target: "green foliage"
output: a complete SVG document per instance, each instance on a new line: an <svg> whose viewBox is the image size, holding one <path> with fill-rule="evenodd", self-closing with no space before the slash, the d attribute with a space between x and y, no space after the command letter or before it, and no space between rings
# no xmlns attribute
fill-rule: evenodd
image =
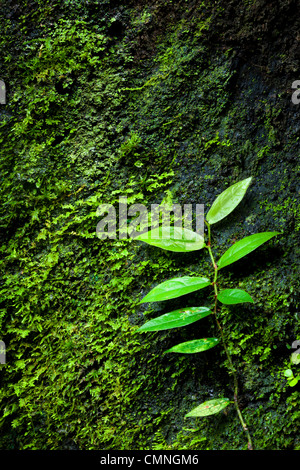
<svg viewBox="0 0 300 470"><path fill-rule="evenodd" d="M250 177L231 186L221 193L216 199L209 210L206 217L208 223L211 225L221 220L231 213L240 202L243 198L251 182L252 178Z"/></svg>
<svg viewBox="0 0 300 470"><path fill-rule="evenodd" d="M209 206L219 186L227 187L228 175L236 182L243 171L256 176L248 203L251 214L240 223L241 209L215 227L217 258L238 239L271 226L286 233L273 250L260 249L260 257L250 256L220 271L225 286L248 290L256 303L223 306L220 313L229 350L235 360L243 388L239 391L244 413L259 449L299 449L299 394L297 387L288 387L282 371L290 367L297 375L297 365L287 363L290 343L299 336L299 326L293 319L299 308L299 273L298 146L297 126L286 117L286 94L270 97L283 84L272 82L271 91L260 75L262 68L245 65L241 74L235 50L220 31L223 3L156 2L140 9L118 1L88 2L81 0L25 0L7 10L7 2L1 2L1 78L7 85L7 104L0 109L1 244L0 249L0 338L7 345L7 363L0 366L0 449L241 449L245 443L230 407L208 419L186 424L183 415L209 396L225 396L229 389L226 358L218 346L198 355L162 354L166 349L199 335L215 337L210 315L187 327L149 333L151 340L132 334L145 321L166 313L168 304L138 304L140 297L165 278L198 275L210 268L202 250L183 254L134 245L129 241L98 241L95 231L99 203L117 204L119 195L126 195L132 203L150 204L172 199L180 204L198 201ZM207 287L173 300L170 309L206 304ZM288 59L280 56L281 70ZM277 61L272 52L272 68Z"/></svg>
<svg viewBox="0 0 300 470"><path fill-rule="evenodd" d="M223 268L237 261L250 253L267 241L279 233L280 232L264 232L262 233L254 234L247 237L237 242L224 253L217 263L219 269Z"/></svg>
<svg viewBox="0 0 300 470"><path fill-rule="evenodd" d="M218 263L216 263L211 249L211 240L210 225L222 219L231 213L242 200L251 181L251 177L233 185L228 188L217 197L206 217L206 223L208 227L208 241L199 248L207 248L211 259L214 271L214 279L211 284L205 277L199 282L199 278L193 277L178 278L163 282L150 291L144 298L143 302L149 302L172 299L212 284L214 290L215 298L215 303L212 309L220 332L220 339L214 338L207 338L188 341L174 346L166 351L188 354L202 352L217 345L221 338L230 366L230 371L234 377L234 400L239 418L248 440L248 449L253 449L252 440L238 404L238 389L236 372L225 340L222 326L218 317L217 302L219 301L224 304L238 304L246 302L254 302L247 292L237 289L228 289L218 292L217 282L218 270L244 257L274 236L279 232L268 232L252 235L237 242L223 254ZM205 416L216 413L229 404L229 399L223 398L203 403L185 416ZM180 321L181 311L177 309L172 315L173 329L186 325ZM162 229L160 247L164 248L166 233ZM145 327L138 331L150 331ZM148 244L146 235L142 239ZM161 317L155 321L160 324ZM177 244L173 251L178 251ZM151 325L156 324L153 319ZM150 236L150 245L152 236Z"/></svg>
<svg viewBox="0 0 300 470"><path fill-rule="evenodd" d="M246 292L240 289L222 289L224 290L220 291L217 297L217 300L224 304L230 305L242 303L247 302L253 302L253 300L250 295Z"/></svg>
<svg viewBox="0 0 300 470"><path fill-rule="evenodd" d="M183 276L185 277L175 278L171 280L163 282L154 288L142 299L141 303L149 302L166 300L176 298L181 296L204 288L210 285L210 280L204 277L199 277Z"/></svg>
<svg viewBox="0 0 300 470"><path fill-rule="evenodd" d="M299 350L300 340L293 341L292 348L297 350L293 352L290 357L290 366L292 367L300 364L300 348ZM284 371L284 375L287 379L289 387L295 387L300 380L300 372L296 375L294 375L293 369L289 368Z"/></svg>
<svg viewBox="0 0 300 470"><path fill-rule="evenodd" d="M187 414L186 417L195 417L206 416L220 412L222 410L229 405L230 401L229 399L223 398L219 398L221 399L216 399L207 401L203 403Z"/></svg>
<svg viewBox="0 0 300 470"><path fill-rule="evenodd" d="M117 115L121 102L125 108L126 98L122 90L130 72L119 73L124 60L129 58L125 43L119 59L114 50L109 50L113 42L103 22L74 18L71 11L69 18L58 21L37 39L26 38L26 55L9 60L6 68L14 68L9 102L11 117L1 121L1 195L3 199L1 223L1 333L7 344L7 364L1 366L1 448L85 448L130 446L139 440L141 447L149 437L144 432L145 427L158 426L144 411L140 393L141 386L150 393L153 381L151 361L139 355L149 347L131 338L132 326L127 318L135 313L129 303L137 288L139 276L157 278L151 266L159 270L173 270L172 261L158 258L152 264L144 260L137 249L133 255L128 249L128 241L98 243L95 230L97 219L96 208L102 202L116 203L120 194L127 195L129 203L143 199L142 192L165 191L171 184L174 174L173 169L152 167L144 173L120 173L118 162L124 129ZM145 370L136 375L136 361L145 365ZM159 373L155 381L160 389Z"/></svg>
<svg viewBox="0 0 300 470"><path fill-rule="evenodd" d="M293 387L297 384L300 379L300 375L294 376L293 371L291 369L287 369L284 371L284 375L287 379L288 383L289 386Z"/></svg>
<svg viewBox="0 0 300 470"><path fill-rule="evenodd" d="M178 344L178 345L174 346L165 352L172 352L190 354L201 352L211 348L217 345L219 341L217 338L205 338L203 339L197 340L193 340Z"/></svg>
<svg viewBox="0 0 300 470"><path fill-rule="evenodd" d="M202 236L188 229L184 228L184 229L174 226L168 227L163 226L153 229L135 237L136 240L144 241L151 245L167 250L174 252L186 252L198 250L204 247L204 240Z"/></svg>
<svg viewBox="0 0 300 470"><path fill-rule="evenodd" d="M141 327L140 326L139 331L158 331L171 328L175 328L188 325L194 322L211 314L211 311L206 307L191 307L186 309L181 309L170 312L149 321Z"/></svg>

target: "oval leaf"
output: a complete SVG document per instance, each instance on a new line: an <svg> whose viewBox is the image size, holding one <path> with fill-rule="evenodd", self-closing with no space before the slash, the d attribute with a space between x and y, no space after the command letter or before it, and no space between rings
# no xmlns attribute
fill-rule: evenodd
<svg viewBox="0 0 300 470"><path fill-rule="evenodd" d="M231 186L221 193L216 199L212 205L207 215L206 219L209 224L213 224L221 220L231 213L240 202L243 198L252 179L252 176Z"/></svg>
<svg viewBox="0 0 300 470"><path fill-rule="evenodd" d="M185 228L184 229L177 227L160 227L155 229L148 231L134 238L136 240L142 241L146 243L169 251L178 252L186 252L198 250L202 249L205 245L204 238L197 233Z"/></svg>
<svg viewBox="0 0 300 470"><path fill-rule="evenodd" d="M239 289L224 289L218 294L217 298L221 303L229 305L234 304L244 303L247 302L252 302L253 304L253 300L251 297L246 291Z"/></svg>
<svg viewBox="0 0 300 470"><path fill-rule="evenodd" d="M179 309L163 315L147 322L143 326L138 329L138 331L157 331L174 328L181 327L190 324L199 320L207 316L211 313L210 309L206 307L190 307L192 308Z"/></svg>
<svg viewBox="0 0 300 470"><path fill-rule="evenodd" d="M219 269L231 264L242 258L279 233L280 232L263 232L248 236L237 242L226 251L222 256L218 262L217 265Z"/></svg>
<svg viewBox="0 0 300 470"><path fill-rule="evenodd" d="M290 381L289 382L289 386L294 387L296 384L297 386L298 381L299 381L298 377L296 377Z"/></svg>
<svg viewBox="0 0 300 470"><path fill-rule="evenodd" d="M144 297L140 303L159 301L176 298L189 293L196 291L205 287L211 284L208 278L200 277L195 277L183 276L183 277L171 279L160 284L154 288Z"/></svg>
<svg viewBox="0 0 300 470"><path fill-rule="evenodd" d="M217 345L219 341L219 339L215 338L203 338L205 339L193 340L182 343L179 344L173 347L166 351L167 352L172 352L189 354L201 352L209 349Z"/></svg>
<svg viewBox="0 0 300 470"><path fill-rule="evenodd" d="M203 403L189 412L189 413L184 416L186 417L199 417L206 416L218 413L220 411L230 404L230 400L227 398L221 398L219 399L215 399L207 401Z"/></svg>

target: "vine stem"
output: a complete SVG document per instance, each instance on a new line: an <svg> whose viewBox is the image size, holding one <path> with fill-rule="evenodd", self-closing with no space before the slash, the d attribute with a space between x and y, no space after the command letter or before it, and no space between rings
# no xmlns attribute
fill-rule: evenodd
<svg viewBox="0 0 300 470"><path fill-rule="evenodd" d="M222 342L227 358L229 365L230 370L232 374L234 383L234 402L237 413L242 426L246 434L248 441L248 450L253 450L253 446L251 436L245 421L242 415L238 402L238 383L237 372L233 364L232 359L230 354L225 340L224 333L222 326L218 318L217 313L217 308L218 302L217 298L218 294L218 284L217 286L218 268L216 262L211 249L211 235L210 224L205 220L208 230L208 243L206 244L211 260L214 270L214 278L212 283L214 290L214 307L213 312L215 319L217 325L219 330Z"/></svg>

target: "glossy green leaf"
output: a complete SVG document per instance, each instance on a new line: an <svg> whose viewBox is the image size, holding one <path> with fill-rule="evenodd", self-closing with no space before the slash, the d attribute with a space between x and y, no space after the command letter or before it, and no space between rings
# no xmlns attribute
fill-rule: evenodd
<svg viewBox="0 0 300 470"><path fill-rule="evenodd" d="M190 354L195 353L202 352L211 348L215 346L219 343L219 339L215 338L205 338L203 339L193 340L178 344L165 352L172 352Z"/></svg>
<svg viewBox="0 0 300 470"><path fill-rule="evenodd" d="M196 277L184 276L179 278L175 278L164 282L158 285L154 288L144 297L140 303L159 301L171 299L176 298L181 296L201 289L211 284L208 278L200 277Z"/></svg>
<svg viewBox="0 0 300 470"><path fill-rule="evenodd" d="M197 321L207 316L211 313L210 309L206 307L189 307L191 308L179 309L165 314L149 321L140 327L138 331L157 331L174 328L185 326L192 323Z"/></svg>
<svg viewBox="0 0 300 470"><path fill-rule="evenodd" d="M243 303L248 302L252 302L253 304L253 300L251 297L246 291L239 289L224 289L218 294L217 298L221 303L229 305Z"/></svg>
<svg viewBox="0 0 300 470"><path fill-rule="evenodd" d="M266 242L279 233L280 232L262 232L260 233L254 234L244 238L237 242L226 251L217 263L219 269L231 264L237 261L251 252L257 248L261 245Z"/></svg>
<svg viewBox="0 0 300 470"><path fill-rule="evenodd" d="M296 384L297 386L298 381L299 381L298 377L296 377L290 381L289 382L289 386L294 387Z"/></svg>
<svg viewBox="0 0 300 470"><path fill-rule="evenodd" d="M221 220L233 211L243 198L252 179L252 177L243 180L230 186L217 197L211 207L206 217L206 219L209 224L213 224Z"/></svg>
<svg viewBox="0 0 300 470"><path fill-rule="evenodd" d="M177 227L159 227L159 228L151 230L134 238L136 240L142 241L146 243L160 248L166 250L176 252L186 252L198 250L202 249L205 245L204 238L197 233L185 228L184 229Z"/></svg>
<svg viewBox="0 0 300 470"><path fill-rule="evenodd" d="M186 417L200 417L207 416L218 413L219 412L223 409L229 405L230 401L228 398L222 398L218 399L215 399L207 401L203 403L189 412L189 413L184 416Z"/></svg>

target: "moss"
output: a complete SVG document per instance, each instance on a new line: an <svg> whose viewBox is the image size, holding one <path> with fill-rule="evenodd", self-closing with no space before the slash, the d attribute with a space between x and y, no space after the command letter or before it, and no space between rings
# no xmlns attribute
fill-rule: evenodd
<svg viewBox="0 0 300 470"><path fill-rule="evenodd" d="M169 198L179 203L204 203L207 210L218 192L237 180L252 174L255 180L246 199L226 221L215 227L214 249L217 256L239 238L262 230L281 230L283 237L221 274L221 285L247 289L256 301L249 307L224 309L222 316L231 352L239 372L241 404L258 449L299 449L298 409L299 391L288 387L283 372L288 365L291 344L300 335L296 313L299 309L298 252L299 224L298 145L296 124L299 111L286 101L283 92L286 82L279 73L273 77L264 68L252 66L251 60L270 68L283 67L289 77L293 52L288 55L278 33L278 59L261 29L261 47L251 40L264 20L254 21L257 7L266 8L280 33L281 15L263 2L250 2L241 9L237 2L145 2L141 5L111 1L93 3L47 0L14 5L11 15L1 6L2 35L1 44L6 53L1 68L8 90L8 104L1 107L1 263L1 337L7 345L7 364L1 366L1 449L245 449L245 442L232 408L211 419L184 420L184 414L209 396L232 392L224 355L212 350L198 357L171 357L162 353L177 340L197 334L191 329L142 336L135 329L147 319L166 311L179 303L138 306L139 299L155 284L176 275L207 272L210 263L202 254L179 256L123 240L98 241L95 233L98 204L109 202L117 205L119 194L128 196L129 203L141 202L147 206ZM210 302L201 292L183 300L190 305ZM199 330L214 332L209 320ZM247 24L231 19L245 13Z"/></svg>

